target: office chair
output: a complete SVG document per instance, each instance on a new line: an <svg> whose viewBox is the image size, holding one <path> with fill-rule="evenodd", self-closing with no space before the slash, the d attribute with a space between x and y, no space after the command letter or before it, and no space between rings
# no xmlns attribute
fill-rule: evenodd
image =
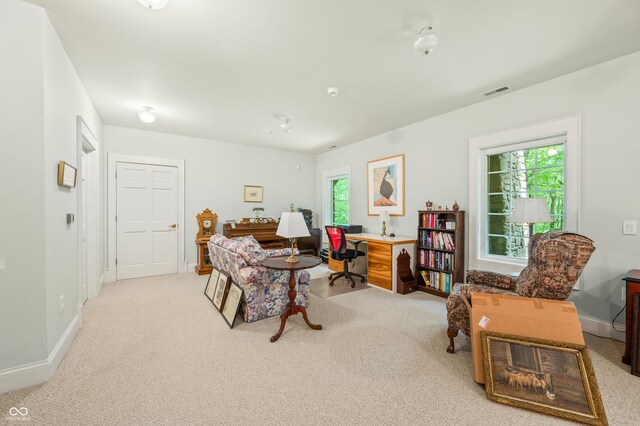
<svg viewBox="0 0 640 426"><path fill-rule="evenodd" d="M363 241L351 241L354 245L354 249L347 249L347 242L344 229L336 226L325 226L325 228L329 238L329 246L333 259L340 261L343 261L344 265L343 271L333 273L329 276L330 284L332 287L335 280L344 276L346 280L351 281L351 287L355 288L355 282L353 276L360 278L361 282L365 282L365 277L359 274L350 272L347 264L354 261L359 256L364 256L364 252L358 251L358 245Z"/></svg>

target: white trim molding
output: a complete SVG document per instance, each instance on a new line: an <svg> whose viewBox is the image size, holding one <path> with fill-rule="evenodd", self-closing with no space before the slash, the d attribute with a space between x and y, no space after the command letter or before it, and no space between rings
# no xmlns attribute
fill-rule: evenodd
<svg viewBox="0 0 640 426"><path fill-rule="evenodd" d="M581 323L583 331L600 337L611 338L625 343L626 337L625 335L626 329L625 325L616 323L616 327L619 327L619 330L614 330L610 321L606 321L591 317L582 315L579 315L579 319Z"/></svg>
<svg viewBox="0 0 640 426"><path fill-rule="evenodd" d="M46 382L51 378L66 354L78 331L80 324L80 320L77 314L73 319L56 345L46 360L33 363L0 371L0 394Z"/></svg>
<svg viewBox="0 0 640 426"><path fill-rule="evenodd" d="M116 281L117 277L116 272L116 194L116 170L118 162L155 165L176 167L178 176L177 187L177 192L178 200L177 204L178 210L178 217L177 242L178 246L177 263L178 273L187 272L188 266L185 256L185 161L177 159L166 159L120 154L108 153L107 188L108 209L107 230L108 237L107 246L107 270L105 273L105 281L108 282Z"/></svg>
<svg viewBox="0 0 640 426"><path fill-rule="evenodd" d="M526 262L513 259L485 255L482 245L483 226L484 222L482 218L486 202L481 195L487 178L481 172L486 169L486 156L488 152L503 146L518 144L525 148L533 147L540 139L562 136L566 136L565 153L565 229L578 233L580 229L580 159L581 119L580 113L569 116L470 138L469 145L469 269L482 269L505 273L520 271L526 266Z"/></svg>

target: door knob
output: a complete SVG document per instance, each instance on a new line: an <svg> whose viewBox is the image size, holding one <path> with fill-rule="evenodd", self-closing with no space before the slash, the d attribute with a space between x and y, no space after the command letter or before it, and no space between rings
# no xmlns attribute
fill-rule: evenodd
<svg viewBox="0 0 640 426"><path fill-rule="evenodd" d="M173 224L168 227L175 229L177 226L177 224Z"/></svg>

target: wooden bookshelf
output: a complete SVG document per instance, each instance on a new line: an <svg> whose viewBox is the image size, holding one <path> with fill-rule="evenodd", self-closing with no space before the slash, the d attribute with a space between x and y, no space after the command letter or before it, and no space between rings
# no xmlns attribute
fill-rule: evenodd
<svg viewBox="0 0 640 426"><path fill-rule="evenodd" d="M416 269L415 276L417 280L417 288L422 291L446 298L454 284L464 282L465 223L465 212L460 210L456 211L444 210L419 210L418 215L418 243L416 247ZM423 272L427 275L426 281Z"/></svg>

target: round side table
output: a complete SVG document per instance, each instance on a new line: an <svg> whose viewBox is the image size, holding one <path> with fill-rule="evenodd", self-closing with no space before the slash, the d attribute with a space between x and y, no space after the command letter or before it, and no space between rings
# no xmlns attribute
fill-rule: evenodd
<svg viewBox="0 0 640 426"><path fill-rule="evenodd" d="M279 339L284 329L288 317L301 313L306 324L311 328L315 330L321 330L323 325L314 324L309 321L305 307L301 305L296 305L295 300L297 295L295 273L297 271L315 267L321 263L321 259L314 256L298 256L299 262L295 263L290 263L286 262L287 256L266 258L261 265L269 269L280 270L286 270L290 272L289 281L289 290L288 292L289 300L281 316L281 322L280 327L277 333L271 337L270 341L274 342Z"/></svg>

